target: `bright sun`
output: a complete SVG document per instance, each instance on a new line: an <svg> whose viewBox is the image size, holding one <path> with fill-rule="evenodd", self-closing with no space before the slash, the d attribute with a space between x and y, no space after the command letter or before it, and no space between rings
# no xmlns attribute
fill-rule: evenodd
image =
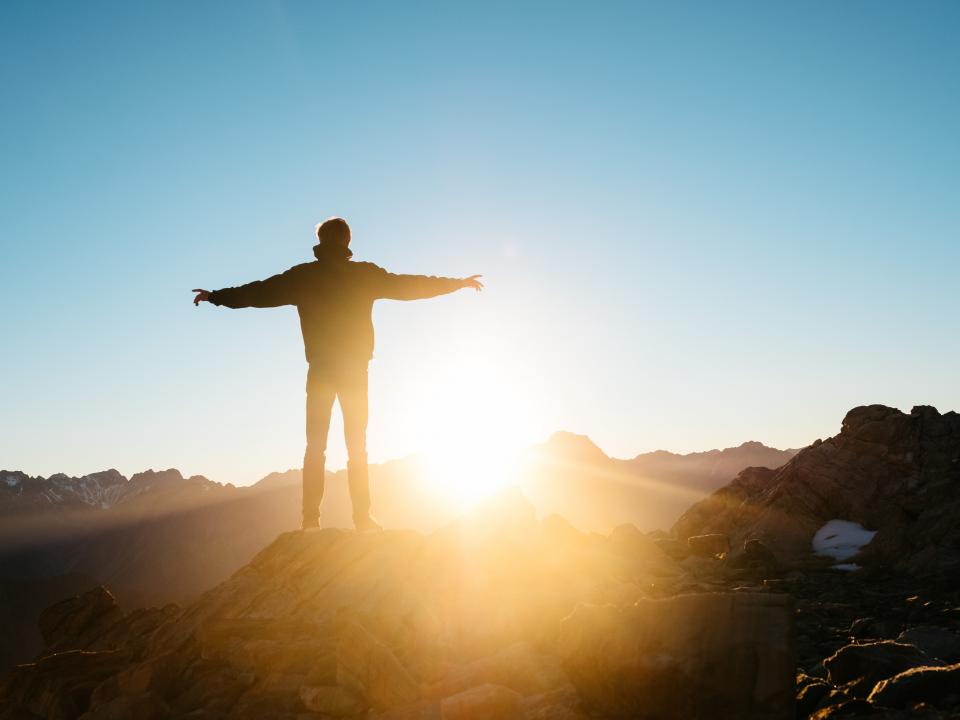
<svg viewBox="0 0 960 720"><path fill-rule="evenodd" d="M521 451L531 442L533 427L528 398L519 380L510 376L493 357L465 355L450 357L431 379L422 401L411 420L423 434L422 446L430 482L444 499L465 510L516 481Z"/></svg>

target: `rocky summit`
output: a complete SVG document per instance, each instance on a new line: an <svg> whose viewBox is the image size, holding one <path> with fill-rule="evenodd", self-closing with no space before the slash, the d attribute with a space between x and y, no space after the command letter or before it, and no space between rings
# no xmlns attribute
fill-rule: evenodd
<svg viewBox="0 0 960 720"><path fill-rule="evenodd" d="M283 534L231 578L183 609L173 606L122 613L106 590L99 588L48 608L39 621L47 647L39 659L9 672L0 690L0 719L301 718L458 719L501 718L793 718L795 663L792 598L782 593L713 592L636 528L626 525L607 535L581 533L556 516L537 521L532 507L518 494L510 494L429 536L408 530L366 534L334 529Z"/></svg>

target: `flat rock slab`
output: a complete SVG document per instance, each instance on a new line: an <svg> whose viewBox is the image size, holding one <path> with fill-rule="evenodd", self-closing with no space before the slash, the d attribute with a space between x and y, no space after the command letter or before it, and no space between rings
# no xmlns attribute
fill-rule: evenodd
<svg viewBox="0 0 960 720"><path fill-rule="evenodd" d="M581 605L563 622L557 643L564 667L589 711L606 717L667 720L703 718L753 720L793 720L796 667L793 625L794 604L790 595L757 593L713 593L685 595L659 600L644 600L627 607Z"/></svg>

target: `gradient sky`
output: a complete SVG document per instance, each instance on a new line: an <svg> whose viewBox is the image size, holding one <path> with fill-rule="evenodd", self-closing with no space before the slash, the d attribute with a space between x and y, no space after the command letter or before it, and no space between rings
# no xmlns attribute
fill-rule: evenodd
<svg viewBox="0 0 960 720"><path fill-rule="evenodd" d="M460 276L483 272L488 290L413 303L378 302L376 359L371 367L371 458L377 461L418 451L459 433L467 452L484 453L482 429L504 417L516 443L537 442L559 428L588 434L608 453L622 457L657 448L688 452L755 440L792 448L835 433L846 410L866 403L960 409L960 42L960 2L726 3L286 3L262 2L64 3L7 0L0 10L3 171L0 175L0 332L0 466L40 474L174 467L241 484L302 462L304 362L295 311L193 308L189 289L222 287L261 278L310 259L314 223L336 213L352 222L356 256L396 271ZM331 429L331 466L343 466L341 424Z"/></svg>

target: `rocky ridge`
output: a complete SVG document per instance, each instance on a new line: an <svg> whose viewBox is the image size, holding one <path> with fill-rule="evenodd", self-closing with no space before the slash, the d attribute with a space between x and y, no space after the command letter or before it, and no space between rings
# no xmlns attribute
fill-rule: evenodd
<svg viewBox="0 0 960 720"><path fill-rule="evenodd" d="M956 577L960 571L960 433L960 415L954 412L942 414L930 406L915 406L909 414L879 404L855 408L846 414L839 435L815 442L779 469L747 468L733 482L693 506L674 524L673 533L682 543L692 536L720 533L730 536L733 548L741 548L747 539L759 540L781 559L795 563L809 561L813 536L827 522L837 519L854 522L877 533L856 560L870 570L891 569L903 574Z"/></svg>

